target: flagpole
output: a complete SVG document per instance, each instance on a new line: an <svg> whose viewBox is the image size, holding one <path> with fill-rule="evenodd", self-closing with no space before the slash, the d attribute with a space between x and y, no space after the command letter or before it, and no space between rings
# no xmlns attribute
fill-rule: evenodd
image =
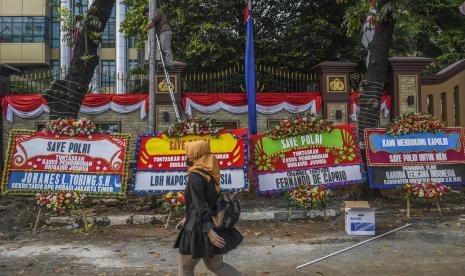
<svg viewBox="0 0 465 276"><path fill-rule="evenodd" d="M254 50L253 35L252 5L251 0L247 0L246 3L245 21L246 27L246 39L245 62L245 75L246 91L248 103L248 116L249 134L253 135L257 133L256 106L255 72Z"/></svg>
<svg viewBox="0 0 465 276"><path fill-rule="evenodd" d="M156 31L154 27L149 30L149 39L148 43L149 51L149 107L149 117L148 121L149 127L149 133L155 133L155 107L156 81L156 50L157 45L155 42L155 33ZM156 10L156 0L149 0L149 10L148 17L149 23L153 15Z"/></svg>

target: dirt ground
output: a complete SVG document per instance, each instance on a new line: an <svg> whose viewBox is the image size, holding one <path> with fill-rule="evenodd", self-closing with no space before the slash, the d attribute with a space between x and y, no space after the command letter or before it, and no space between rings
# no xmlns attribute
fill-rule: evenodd
<svg viewBox="0 0 465 276"><path fill-rule="evenodd" d="M300 270L296 266L357 243L370 237L347 236L344 231L343 219L336 221L336 217L330 220L270 221L240 222L238 227L245 237L244 243L237 249L226 255L225 260L235 265L246 275L444 275L462 275L465 270L465 220L465 210L457 206L445 210L444 216L439 216L434 209L417 208L413 209L413 217L408 220L399 212L394 209L377 212L376 230L378 235L410 222L413 226ZM166 230L160 225L99 227L87 234L52 226L42 227L37 234L29 231L18 234L15 239L0 240L0 275L177 275L176 250L171 248L178 232L172 227ZM202 264L197 269L197 275L210 275Z"/></svg>
<svg viewBox="0 0 465 276"><path fill-rule="evenodd" d="M381 196L369 201L371 206L376 208L376 231L378 235L411 222L410 227L302 269L298 270L297 266L365 240L371 237L348 236L344 230L344 220L340 213L326 221L321 219L284 221L260 221L240 222L237 226L246 239L240 247L224 257L226 261L235 265L246 275L442 275L465 275L465 201L463 188L453 188L456 192L452 193L442 205L443 215L439 215L433 204L414 202L410 219L405 218L405 205L398 190L382 191ZM172 221L170 229L166 229L161 225L134 225L106 227L97 227L88 233L66 229L62 226L41 224L37 233L32 232L37 210L33 198L0 197L0 275L100 275L177 275L177 250L171 249L177 234ZM150 213L158 211L149 197L144 200L132 198L93 206L101 213L129 212ZM264 208L285 208L287 203L278 199L258 198L246 195L243 200L245 209ZM356 189L347 188L336 192L335 199L330 208L340 210L343 200L362 199ZM211 275L201 263L197 268L196 275Z"/></svg>

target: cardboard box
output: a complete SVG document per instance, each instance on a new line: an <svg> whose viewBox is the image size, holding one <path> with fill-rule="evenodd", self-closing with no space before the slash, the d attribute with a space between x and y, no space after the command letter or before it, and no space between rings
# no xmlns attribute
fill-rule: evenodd
<svg viewBox="0 0 465 276"><path fill-rule="evenodd" d="M375 209L370 208L368 201L344 201L345 205L345 227L347 234L352 235L375 235Z"/></svg>

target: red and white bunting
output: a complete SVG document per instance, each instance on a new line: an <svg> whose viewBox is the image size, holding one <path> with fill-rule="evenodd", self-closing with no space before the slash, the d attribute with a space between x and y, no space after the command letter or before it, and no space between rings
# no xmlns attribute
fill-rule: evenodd
<svg viewBox="0 0 465 276"><path fill-rule="evenodd" d="M350 117L353 121L357 121L358 119L358 114L360 110L360 106L359 97L361 93L359 92L352 92L350 98ZM381 97L381 101L380 110L383 114L385 118L388 118L390 114L391 108L391 96L387 94L383 94Z"/></svg>
<svg viewBox="0 0 465 276"><path fill-rule="evenodd" d="M128 113L140 109L140 118L143 119L147 116L148 108L148 95L144 94L113 95L111 94L87 94L84 99L80 108L80 112L86 114L100 114L109 110L119 113ZM1 102L3 113L7 120L12 123L15 115L21 118L25 118L27 119L39 117L44 112L49 112L48 103L41 95L29 94L23 94L21 95L9 95L4 97Z"/></svg>
<svg viewBox="0 0 465 276"><path fill-rule="evenodd" d="M257 93L256 96L257 103L256 108L258 113L265 114L273 114L283 110L293 113L309 112L312 114L317 114L321 108L322 100L320 93L316 92L301 92L299 93ZM248 109L247 102L247 98L245 93L188 93L183 96L183 106L185 113L192 116L192 108L202 113L209 114L214 113L220 110L225 110L234 114L242 114L247 113Z"/></svg>
<svg viewBox="0 0 465 276"><path fill-rule="evenodd" d="M283 110L293 113L309 112L316 115L320 110L322 103L322 99L320 93L316 92L303 92L301 93L257 93L257 112L264 114L273 114ZM192 115L192 109L196 109L200 112L208 114L214 113L220 110L225 110L234 114L242 114L247 113L247 99L245 93L188 93L183 96L183 108L187 114ZM140 109L140 118L143 119L147 116L148 108L148 95L144 94L116 95L87 94L81 106L80 112L86 114L100 114L109 110L119 113L128 113ZM36 118L45 112L49 112L47 101L40 95L25 94L23 95L13 95L5 96L2 100L2 107L4 115L9 122L13 122L14 115L25 119ZM350 116L354 122L357 120L357 116L359 109L358 91L351 94L350 109ZM391 107L391 96L384 94L381 99L381 110L386 118L389 116Z"/></svg>

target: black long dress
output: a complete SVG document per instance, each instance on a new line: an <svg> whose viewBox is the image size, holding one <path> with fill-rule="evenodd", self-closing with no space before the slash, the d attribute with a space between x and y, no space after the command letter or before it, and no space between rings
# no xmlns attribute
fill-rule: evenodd
<svg viewBox="0 0 465 276"><path fill-rule="evenodd" d="M181 255L192 255L192 258L201 258L219 254L225 254L238 246L243 241L243 237L238 230L234 228L223 231L215 230L217 234L225 240L225 246L222 248L215 247L209 240L207 235L209 230L213 227L212 218L213 211L218 194L213 183L209 183L200 175L196 173L190 173L187 186L185 190L186 200L186 221L183 228L180 232L175 243L174 248L178 248ZM193 198L191 191L196 194Z"/></svg>

